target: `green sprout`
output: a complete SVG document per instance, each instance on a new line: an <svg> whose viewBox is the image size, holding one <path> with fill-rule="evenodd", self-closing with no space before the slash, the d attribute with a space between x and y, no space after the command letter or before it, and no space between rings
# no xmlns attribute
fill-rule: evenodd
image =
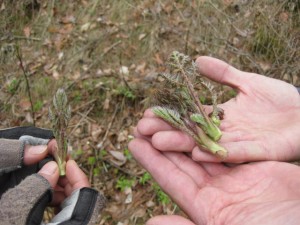
<svg viewBox="0 0 300 225"><path fill-rule="evenodd" d="M68 125L71 117L71 109L70 105L68 105L67 97L65 92L64 89L60 88L61 89L58 89L53 99L53 106L49 108L49 117L52 124L52 127L55 138L57 142L56 150L52 153L58 165L59 169L60 176L65 176L66 172L66 160L68 151L67 130Z"/></svg>
<svg viewBox="0 0 300 225"><path fill-rule="evenodd" d="M195 63L187 56L174 50L168 61L169 73L163 74L161 75L165 78L164 87L157 89L154 99L155 105L152 109L155 115L161 118L174 127L188 134L193 138L200 148L208 151L222 158L227 157L227 150L216 142L221 138L222 133L219 127L224 112L221 108L217 107L217 95L212 84L205 81L199 76ZM209 115L205 110L200 100L204 96L199 96L198 90L204 89L205 88L211 94L213 109Z"/></svg>

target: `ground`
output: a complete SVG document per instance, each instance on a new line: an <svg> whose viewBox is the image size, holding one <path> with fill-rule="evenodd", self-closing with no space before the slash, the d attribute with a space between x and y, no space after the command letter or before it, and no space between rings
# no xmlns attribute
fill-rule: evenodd
<svg viewBox="0 0 300 225"><path fill-rule="evenodd" d="M86 0L67 1L45 0L1 0L0 8L0 128L32 125L51 129L48 112L54 94L58 88L65 88L72 110L72 116L68 131L71 154L88 176L93 187L104 193L108 200L108 205L104 212L100 224L144 224L149 217L161 214L183 214L180 210L137 163L128 152L127 145L132 136L132 130L149 104L154 88L159 82L158 75L165 70L165 62L169 54L175 50L185 53L194 59L201 55L207 55L219 58L242 70L254 72L286 81L300 87L300 47L299 43L300 27L299 1L295 0L254 1L244 0L184 0L178 1L164 0L160 1L148 0L141 1L131 0L112 1ZM225 87L225 96L223 101L234 94L231 90ZM45 218L52 215L50 209Z"/></svg>

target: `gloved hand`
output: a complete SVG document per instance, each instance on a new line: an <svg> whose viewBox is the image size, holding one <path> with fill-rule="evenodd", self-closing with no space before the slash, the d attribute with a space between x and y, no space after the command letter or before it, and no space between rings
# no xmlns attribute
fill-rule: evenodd
<svg viewBox="0 0 300 225"><path fill-rule="evenodd" d="M56 163L52 161L47 163L41 162L56 144L55 140L49 141L53 136L51 131L32 127L26 127L24 128L14 128L0 131L0 174L0 195L2 195L0 201L0 216L1 220L0 224L6 225L41 224L45 207L51 202L52 205L58 205L62 202L60 206L61 210L53 219L49 225L68 224L88 225L95 224L99 216L100 212L104 207L105 201L104 197L95 190L91 189L87 178L74 161L70 159L67 163L67 171L66 177L59 178L58 168ZM48 147L42 146L49 142ZM12 138L10 141L6 138Z"/></svg>

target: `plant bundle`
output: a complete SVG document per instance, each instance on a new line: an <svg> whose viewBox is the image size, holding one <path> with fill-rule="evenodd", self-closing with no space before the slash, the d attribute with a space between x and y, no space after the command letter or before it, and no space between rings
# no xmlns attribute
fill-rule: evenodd
<svg viewBox="0 0 300 225"><path fill-rule="evenodd" d="M227 157L227 150L216 142L221 138L222 134L219 127L224 113L222 109L217 107L217 100L218 94L216 93L212 84L203 80L199 75L195 63L187 56L181 53L174 51L170 56L167 64L169 68L169 73L161 74L165 79L162 88L157 89L154 98L154 102L155 106L151 108L155 115L161 118L174 127L190 135L201 149L206 150L222 158ZM203 89L205 88L211 96L212 102L212 112L208 114L205 109L200 100L199 90Z"/></svg>
<svg viewBox="0 0 300 225"><path fill-rule="evenodd" d="M53 133L57 142L57 146L53 153L53 155L57 163L59 168L59 172L60 176L65 176L66 172L65 170L66 166L66 160L68 151L67 130L68 125L71 117L71 108L68 102L66 94L63 88L59 88L53 98L53 106L49 108L49 116L52 126Z"/></svg>

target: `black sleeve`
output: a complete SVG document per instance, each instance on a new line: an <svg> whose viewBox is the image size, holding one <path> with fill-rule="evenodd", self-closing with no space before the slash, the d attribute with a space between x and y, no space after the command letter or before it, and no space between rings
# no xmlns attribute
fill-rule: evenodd
<svg viewBox="0 0 300 225"><path fill-rule="evenodd" d="M52 160L53 160L53 157L49 156L37 164L23 167L10 173L4 174L0 176L0 199L4 192L10 188L12 188L19 184L24 178L34 173L35 173L41 169L43 165ZM25 127L17 127L5 129L1 129L0 132L0 138L11 139L18 139L22 136L27 135L39 138L47 139L51 139L54 138L53 133L51 130L45 129L29 126Z"/></svg>
<svg viewBox="0 0 300 225"><path fill-rule="evenodd" d="M17 127L5 129L0 130L0 138L13 139L19 139L21 136L26 135L32 136L34 137L46 139L50 139L54 138L53 132L52 131L48 129L44 129L30 126L26 126L24 127Z"/></svg>

